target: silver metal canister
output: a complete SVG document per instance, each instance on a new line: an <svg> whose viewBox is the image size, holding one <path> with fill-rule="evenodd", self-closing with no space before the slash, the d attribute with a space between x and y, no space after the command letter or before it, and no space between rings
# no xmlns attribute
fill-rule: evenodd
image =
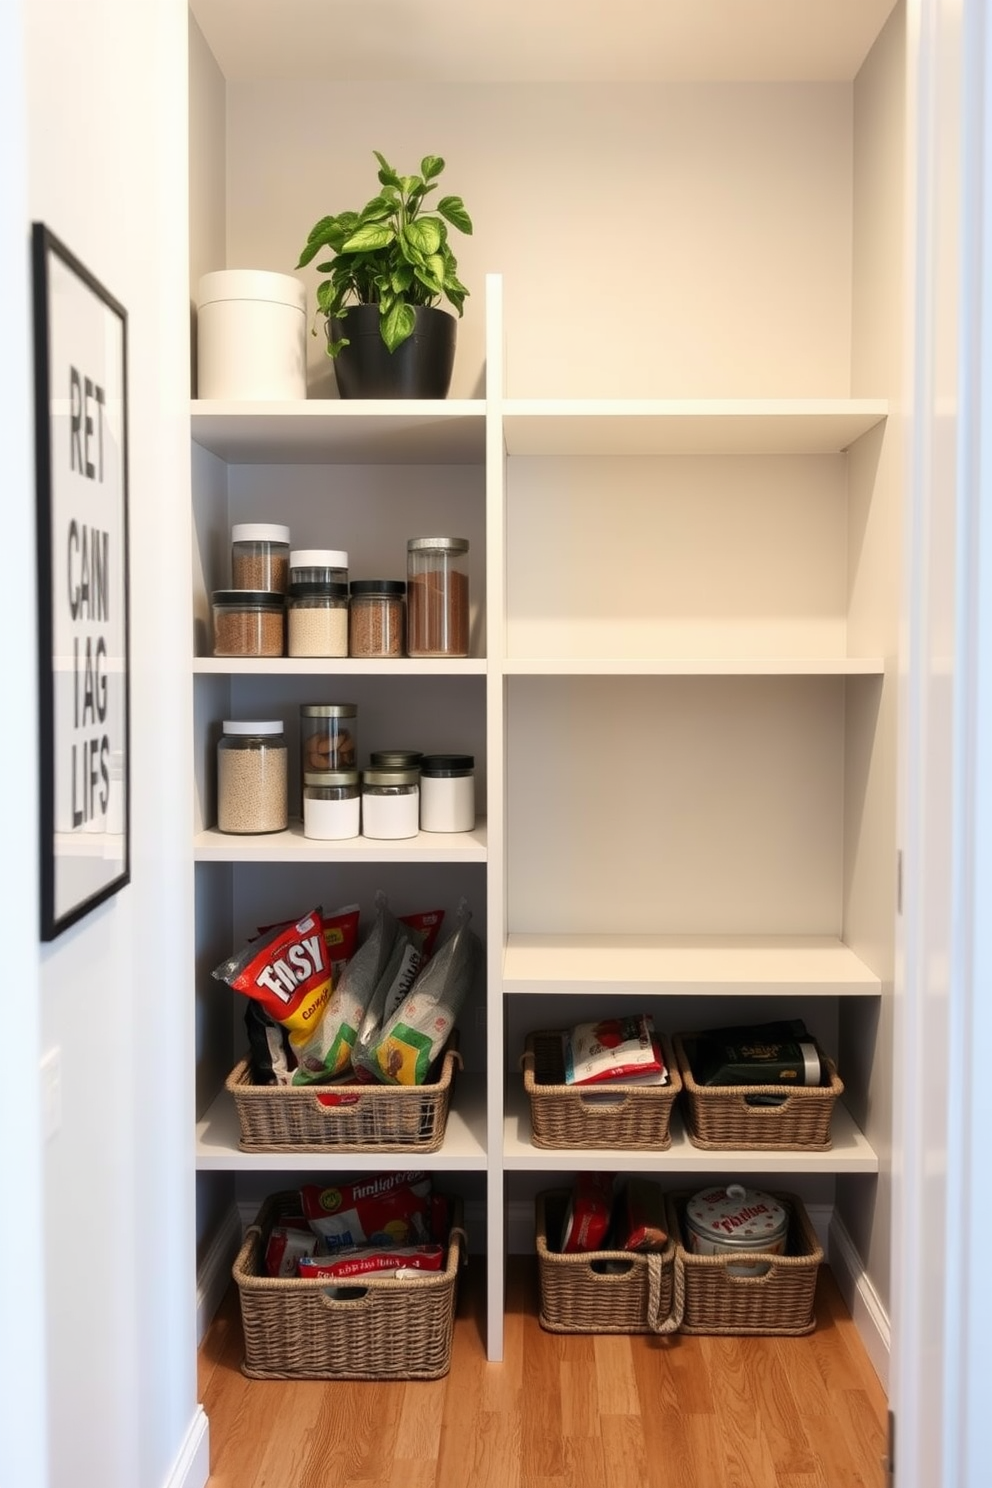
<svg viewBox="0 0 992 1488"><path fill-rule="evenodd" d="M749 1190L739 1183L705 1189L695 1194L686 1204L685 1221L687 1249L694 1254L709 1255L746 1252L768 1254L785 1254L789 1220L788 1211L773 1195L760 1190ZM760 1276L769 1270L768 1262L743 1263L727 1267L729 1275Z"/></svg>

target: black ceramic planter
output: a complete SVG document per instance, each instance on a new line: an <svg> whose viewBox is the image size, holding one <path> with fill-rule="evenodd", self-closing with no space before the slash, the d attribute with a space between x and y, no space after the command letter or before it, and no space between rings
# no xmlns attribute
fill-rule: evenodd
<svg viewBox="0 0 992 1488"><path fill-rule="evenodd" d="M393 352L388 350L381 338L378 305L349 306L345 320L332 319L327 330L335 341L346 335L349 342L333 361L340 398L415 398L442 399L447 396L453 370L457 325L455 317L437 307L414 307L415 327L412 335Z"/></svg>

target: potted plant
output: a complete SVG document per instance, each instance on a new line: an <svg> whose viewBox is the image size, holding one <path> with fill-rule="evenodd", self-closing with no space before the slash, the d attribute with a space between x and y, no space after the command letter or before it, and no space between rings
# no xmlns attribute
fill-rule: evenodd
<svg viewBox="0 0 992 1488"><path fill-rule="evenodd" d="M457 277L457 263L448 239L449 226L471 235L473 225L460 197L448 195L437 200L432 211L423 210L446 163L439 156L425 156L418 175L399 175L377 150L379 191L362 209L323 217L312 227L296 268L304 268L326 248L335 256L317 265L318 272L329 275L317 288L317 316L324 315L328 354L333 358L341 397L445 397L448 391L454 360L456 319L437 303L445 298L461 316L468 291Z"/></svg>

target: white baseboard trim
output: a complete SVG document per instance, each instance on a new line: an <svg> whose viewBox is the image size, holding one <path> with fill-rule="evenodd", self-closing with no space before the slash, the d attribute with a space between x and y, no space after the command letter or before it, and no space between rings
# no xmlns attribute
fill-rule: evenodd
<svg viewBox="0 0 992 1488"><path fill-rule="evenodd" d="M203 1258L197 1277L197 1344L201 1343L211 1320L218 1309L231 1280L231 1269L242 1240L242 1220L237 1207L233 1205L219 1228Z"/></svg>
<svg viewBox="0 0 992 1488"><path fill-rule="evenodd" d="M890 1319L875 1289L865 1271L862 1260L842 1220L833 1212L829 1226L829 1243L825 1248L831 1269L845 1303L856 1325L870 1359L884 1389L888 1391L891 1338Z"/></svg>
<svg viewBox="0 0 992 1488"><path fill-rule="evenodd" d="M209 1421L202 1408L198 1404L176 1462L163 1488L204 1488L209 1478Z"/></svg>

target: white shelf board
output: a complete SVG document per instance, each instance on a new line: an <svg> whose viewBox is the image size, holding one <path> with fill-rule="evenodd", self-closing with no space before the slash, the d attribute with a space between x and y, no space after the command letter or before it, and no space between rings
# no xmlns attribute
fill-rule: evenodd
<svg viewBox="0 0 992 1488"><path fill-rule="evenodd" d="M485 456L485 402L481 400L393 400L347 401L316 399L311 401L263 402L192 401L191 432L193 441L229 463L260 464L482 464Z"/></svg>
<svg viewBox="0 0 992 1488"><path fill-rule="evenodd" d="M516 1084L508 1091L504 1123L504 1168L513 1171L562 1171L595 1169L606 1171L649 1171L655 1173L820 1173L824 1174L877 1173L878 1157L840 1100L835 1104L831 1125L832 1147L825 1152L736 1150L709 1151L693 1146L686 1135L677 1108L673 1113L671 1124L672 1144L668 1151L623 1149L544 1149L533 1144L530 1106L521 1084Z"/></svg>
<svg viewBox="0 0 992 1488"><path fill-rule="evenodd" d="M421 832L414 838L383 840L360 837L338 841L323 841L304 837L301 821L293 819L285 832L257 835L234 835L211 828L194 835L194 861L202 862L485 862L487 858L486 824L481 820L470 833L439 833Z"/></svg>
<svg viewBox="0 0 992 1488"><path fill-rule="evenodd" d="M882 657L804 656L793 657L767 657L753 656L731 657L627 657L615 658L591 657L507 657L503 664L505 675L534 676L633 675L684 676L883 676L886 668Z"/></svg>
<svg viewBox="0 0 992 1488"><path fill-rule="evenodd" d="M440 658L422 659L400 658L364 659L342 658L222 658L212 657L196 657L193 662L194 675L264 676L311 675L362 676L403 675L411 676L468 675L485 675L488 666L485 658Z"/></svg>
<svg viewBox="0 0 992 1488"><path fill-rule="evenodd" d="M402 1167L430 1170L485 1170L487 1164L485 1139L486 1119L483 1081L480 1075L476 1088L467 1088L464 1073L458 1077L463 1088L455 1090L448 1115L442 1149L433 1153L359 1152L349 1151L282 1153L246 1153L239 1148L240 1128L234 1100L225 1089L220 1092L196 1127L196 1165L198 1170L249 1171L291 1171L305 1169L322 1172L335 1171L391 1170Z"/></svg>
<svg viewBox="0 0 992 1488"><path fill-rule="evenodd" d="M827 454L840 452L887 417L888 405L884 399L816 399L506 400L502 406L505 447L510 456L613 456L757 454Z"/></svg>
<svg viewBox="0 0 992 1488"><path fill-rule="evenodd" d="M508 994L545 994L587 992L610 995L635 995L655 991L671 995L879 996L882 981L839 939L832 937L700 937L509 934L504 952L503 987Z"/></svg>

